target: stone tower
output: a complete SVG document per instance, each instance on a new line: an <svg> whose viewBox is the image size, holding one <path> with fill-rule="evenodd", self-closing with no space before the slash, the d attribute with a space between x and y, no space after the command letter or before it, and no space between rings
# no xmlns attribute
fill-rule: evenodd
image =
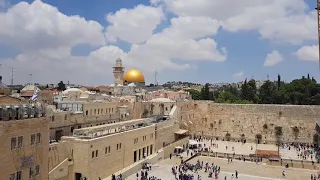
<svg viewBox="0 0 320 180"><path fill-rule="evenodd" d="M124 67L122 65L122 61L119 57L116 61L116 63L114 67L113 68L114 80L114 84L117 85L123 85L123 79L124 71Z"/></svg>

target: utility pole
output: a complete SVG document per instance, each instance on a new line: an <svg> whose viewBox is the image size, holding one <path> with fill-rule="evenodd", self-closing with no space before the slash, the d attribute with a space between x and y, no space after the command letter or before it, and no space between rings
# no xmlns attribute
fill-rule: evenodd
<svg viewBox="0 0 320 180"><path fill-rule="evenodd" d="M320 0L316 0L317 2L317 7L315 8L317 11L318 17L317 15L318 19L318 23L317 21L318 27L318 45L319 55L318 53L319 59L319 71L320 69Z"/></svg>
<svg viewBox="0 0 320 180"><path fill-rule="evenodd" d="M156 68L155 73L155 86L159 85L158 84L157 81L157 77L158 73Z"/></svg>
<svg viewBox="0 0 320 180"><path fill-rule="evenodd" d="M14 78L14 69L16 68L10 67L11 69L11 86L13 86Z"/></svg>
<svg viewBox="0 0 320 180"><path fill-rule="evenodd" d="M31 86L32 82L32 75L34 74L29 74L29 83Z"/></svg>

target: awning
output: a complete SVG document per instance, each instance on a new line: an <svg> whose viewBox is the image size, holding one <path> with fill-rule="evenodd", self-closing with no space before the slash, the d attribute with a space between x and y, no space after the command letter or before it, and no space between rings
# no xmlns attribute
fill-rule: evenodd
<svg viewBox="0 0 320 180"><path fill-rule="evenodd" d="M176 146L178 147L175 147L175 149L182 149L184 148L180 146Z"/></svg>
<svg viewBox="0 0 320 180"><path fill-rule="evenodd" d="M194 140L189 140L189 145L198 145L198 142Z"/></svg>
<svg viewBox="0 0 320 180"><path fill-rule="evenodd" d="M181 130L178 131L174 133L177 134L182 135L188 132L188 130L179 129Z"/></svg>

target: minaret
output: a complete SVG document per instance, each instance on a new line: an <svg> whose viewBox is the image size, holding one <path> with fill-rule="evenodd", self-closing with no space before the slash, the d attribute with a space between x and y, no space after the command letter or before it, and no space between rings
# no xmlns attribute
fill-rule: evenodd
<svg viewBox="0 0 320 180"><path fill-rule="evenodd" d="M119 85L119 84L123 85L123 79L124 71L124 67L122 65L122 61L119 57L116 61L116 63L114 67L113 66L114 82L115 85Z"/></svg>

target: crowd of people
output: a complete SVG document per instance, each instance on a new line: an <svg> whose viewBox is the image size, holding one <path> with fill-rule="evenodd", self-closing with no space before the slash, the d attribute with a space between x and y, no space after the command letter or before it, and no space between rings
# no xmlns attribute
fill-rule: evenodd
<svg viewBox="0 0 320 180"><path fill-rule="evenodd" d="M154 176L149 176L149 173L148 172L152 170L152 168L151 164L147 163L145 163L142 168L141 173L140 171L140 175L139 177L139 173L136 173L136 176L137 180L139 180L140 177L140 179L141 180L161 180L161 179Z"/></svg>
<svg viewBox="0 0 320 180"><path fill-rule="evenodd" d="M317 161L320 159L320 153L319 148L311 144L297 143L281 143L280 148L285 150L292 151L292 150L296 151L297 155L297 158L302 160Z"/></svg>
<svg viewBox="0 0 320 180"><path fill-rule="evenodd" d="M218 179L218 177L220 173L220 166L215 165L214 163L210 164L208 162L204 164L203 160L201 163L199 160L195 163L197 164L187 163L183 163L178 166L173 166L171 169L174 176L176 180L193 180L195 179L195 175L193 174L196 174L196 176L197 180L201 180L202 179L201 175L198 174L201 171L205 171L203 172L207 173L209 178L213 178ZM239 172L235 171L235 174L232 174L231 179L236 178L238 178L238 173ZM227 175L223 178L226 180L227 179Z"/></svg>

